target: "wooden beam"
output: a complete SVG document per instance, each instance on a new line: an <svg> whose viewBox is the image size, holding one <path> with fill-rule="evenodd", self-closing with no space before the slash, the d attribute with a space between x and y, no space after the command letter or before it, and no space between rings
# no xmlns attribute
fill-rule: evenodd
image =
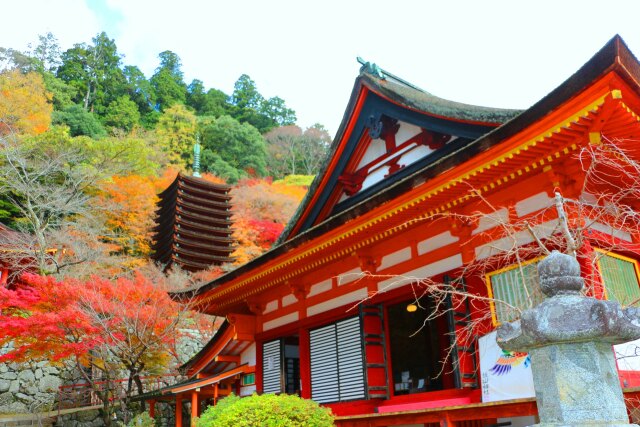
<svg viewBox="0 0 640 427"><path fill-rule="evenodd" d="M240 364L240 356L220 354L215 357L215 361L218 362L226 362Z"/></svg>

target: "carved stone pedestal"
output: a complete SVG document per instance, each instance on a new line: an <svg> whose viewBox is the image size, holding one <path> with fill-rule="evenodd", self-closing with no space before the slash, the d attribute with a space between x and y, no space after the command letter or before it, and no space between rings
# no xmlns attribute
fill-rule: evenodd
<svg viewBox="0 0 640 427"><path fill-rule="evenodd" d="M613 352L609 343L584 342L578 343L551 345L531 350L532 369L540 420L539 426L629 426L626 408L620 387Z"/></svg>

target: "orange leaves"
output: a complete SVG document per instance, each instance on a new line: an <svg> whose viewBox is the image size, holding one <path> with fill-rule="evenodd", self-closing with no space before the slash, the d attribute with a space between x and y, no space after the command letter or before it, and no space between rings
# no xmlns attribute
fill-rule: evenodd
<svg viewBox="0 0 640 427"><path fill-rule="evenodd" d="M306 187L279 183L273 183L269 180L251 179L239 182L231 192L234 226L234 238L237 242L238 247L232 255L236 258L235 264L243 264L258 256L270 248L277 239L292 216L307 190Z"/></svg>
<svg viewBox="0 0 640 427"><path fill-rule="evenodd" d="M161 177L133 175L121 176L115 176L101 186L102 193L98 199L98 203L105 213L106 217L106 225L112 232L108 239L118 247L117 252L130 255L145 256L150 255L151 230L153 226L157 199L157 193L167 187L177 172L169 170Z"/></svg>
<svg viewBox="0 0 640 427"><path fill-rule="evenodd" d="M210 173L202 173L201 178L209 182L216 184L226 184L225 180L217 176Z"/></svg>
<svg viewBox="0 0 640 427"><path fill-rule="evenodd" d="M52 96L46 91L42 77L38 74L33 72L24 74L17 69L0 73L0 135L12 132L31 135L43 133L49 128L51 121L52 106L49 102Z"/></svg>

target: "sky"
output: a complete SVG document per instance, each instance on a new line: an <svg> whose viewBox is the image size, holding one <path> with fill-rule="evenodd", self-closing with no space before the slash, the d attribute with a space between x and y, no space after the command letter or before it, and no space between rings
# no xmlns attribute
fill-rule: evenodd
<svg viewBox="0 0 640 427"><path fill-rule="evenodd" d="M102 30L115 40L125 65L137 65L149 78L159 64L158 53L169 49L181 57L186 83L195 78L202 80L207 88L215 88L230 94L240 74L249 74L264 97L280 96L296 111L300 127L321 123L333 134L338 128L360 67L355 58L360 56L438 96L455 101L494 107L528 108L570 76L616 34L620 34L635 54L640 56L640 2L635 0L474 1L330 0L315 1L243 0L12 0L3 4L3 22L0 28L0 46L23 50L41 34L52 32L65 50L76 43L87 42Z"/></svg>

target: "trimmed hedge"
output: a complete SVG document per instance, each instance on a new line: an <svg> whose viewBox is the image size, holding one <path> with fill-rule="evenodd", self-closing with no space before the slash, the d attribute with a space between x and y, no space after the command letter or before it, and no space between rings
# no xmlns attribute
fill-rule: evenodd
<svg viewBox="0 0 640 427"><path fill-rule="evenodd" d="M217 405L208 408L202 415L196 423L197 427L328 427L333 426L333 416L329 409L321 407L313 401L302 399L294 395L253 394L252 396L241 398L231 395L219 401Z"/></svg>

